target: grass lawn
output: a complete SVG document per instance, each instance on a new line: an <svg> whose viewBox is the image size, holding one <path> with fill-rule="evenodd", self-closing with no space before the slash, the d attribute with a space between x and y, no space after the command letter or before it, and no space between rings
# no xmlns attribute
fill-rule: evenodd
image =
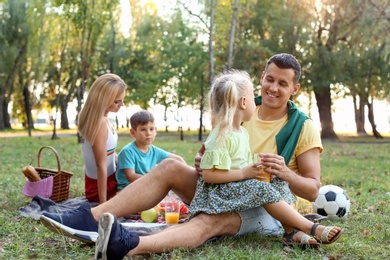
<svg viewBox="0 0 390 260"><path fill-rule="evenodd" d="M347 192L351 200L351 212L344 220L323 222L327 225L337 225L345 228L345 233L335 244L322 246L319 250L306 250L283 248L279 237L260 237L256 235L249 235L238 238L226 238L216 242L206 244L200 248L189 250L176 250L168 254L152 255L148 259L348 259L390 259L390 136L380 140L372 138L344 137L337 141L324 141L324 151L321 158L322 168L322 185L331 184L343 187ZM60 135L60 139L51 140L51 134L39 136L34 132L32 137L23 136L13 137L0 137L1 162L0 171L0 259L93 259L94 247L69 238L57 235L48 230L38 221L20 216L19 209L28 204L32 200L20 194L26 180L20 169L27 164L37 165L37 152L43 146L53 146L61 157L61 168L75 174L71 179L70 197L82 196L84 185L83 163L81 151L81 145L77 143L76 136L71 131L66 135ZM193 165L193 159L201 143L197 141L196 133L184 133L184 141L179 141L179 134L159 132L155 145L183 156L189 165ZM50 151L41 154L41 167L57 169L56 159ZM118 151L131 140L128 132L120 134ZM311 204L301 200L298 211L305 213L311 211ZM140 256L135 259L145 259Z"/></svg>

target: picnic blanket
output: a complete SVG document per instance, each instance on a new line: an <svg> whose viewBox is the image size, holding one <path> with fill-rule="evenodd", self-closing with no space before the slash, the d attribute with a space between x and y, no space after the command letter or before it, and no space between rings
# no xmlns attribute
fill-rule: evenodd
<svg viewBox="0 0 390 260"><path fill-rule="evenodd" d="M39 196L34 196L30 204L20 208L20 216L32 218L38 220L43 212L58 213L62 213L76 209L80 206L88 201L85 197L81 197L73 198L67 200L61 203L57 203L53 201L48 198L43 198ZM129 218L118 218L118 222L122 224L126 228L141 235L150 235L158 232L164 229L170 225L165 224L163 217L159 216L157 223L144 223L141 219ZM97 203L90 203L92 207L97 205ZM181 220L182 222L186 220Z"/></svg>

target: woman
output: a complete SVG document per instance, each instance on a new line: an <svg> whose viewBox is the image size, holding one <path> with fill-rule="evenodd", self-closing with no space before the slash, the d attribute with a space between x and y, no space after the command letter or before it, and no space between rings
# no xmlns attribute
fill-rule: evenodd
<svg viewBox="0 0 390 260"><path fill-rule="evenodd" d="M116 170L116 155L115 151L117 144L118 136L107 117L109 112L118 112L120 107L124 105L124 99L127 86L123 80L118 76L114 74L106 74L97 78L92 85L84 106L80 112L78 120L78 130L84 141L82 150L83 154L85 169L85 196L91 202L103 203L115 195L117 191L117 184L115 176Z"/></svg>

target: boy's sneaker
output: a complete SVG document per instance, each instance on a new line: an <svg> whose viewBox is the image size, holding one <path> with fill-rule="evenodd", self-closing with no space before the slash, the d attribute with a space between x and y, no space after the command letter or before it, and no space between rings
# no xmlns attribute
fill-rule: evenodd
<svg viewBox="0 0 390 260"><path fill-rule="evenodd" d="M118 223L115 216L109 213L104 213L100 219L99 222L98 236L95 247L95 259L111 260L122 260L126 256L128 252L138 246L139 242L139 236L137 233L131 232Z"/></svg>
<svg viewBox="0 0 390 260"><path fill-rule="evenodd" d="M56 233L70 237L81 241L87 243L95 243L98 235L98 222L94 218L92 214L90 205L87 201L77 209L61 214L56 214L45 212L39 217L44 226Z"/></svg>

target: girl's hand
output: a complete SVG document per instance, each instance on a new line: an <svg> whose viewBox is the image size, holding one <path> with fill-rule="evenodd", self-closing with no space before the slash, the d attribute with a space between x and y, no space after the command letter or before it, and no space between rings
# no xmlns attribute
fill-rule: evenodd
<svg viewBox="0 0 390 260"><path fill-rule="evenodd" d="M251 165L249 165L241 169L243 175L243 179L250 179L259 177L260 170L264 168L261 164L262 163L255 163Z"/></svg>

